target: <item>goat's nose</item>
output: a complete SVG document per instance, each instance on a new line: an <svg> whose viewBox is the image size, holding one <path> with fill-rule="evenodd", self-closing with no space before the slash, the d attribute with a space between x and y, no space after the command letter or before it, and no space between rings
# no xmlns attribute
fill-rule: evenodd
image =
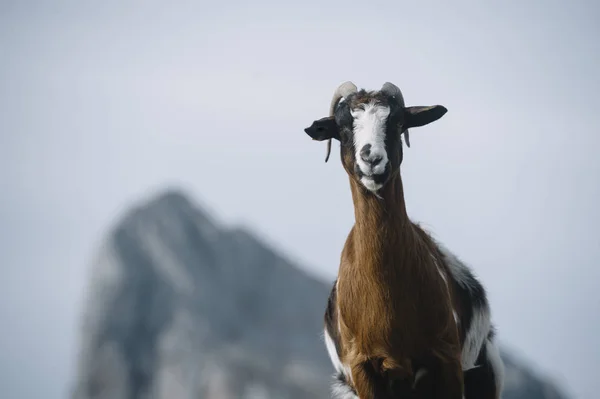
<svg viewBox="0 0 600 399"><path fill-rule="evenodd" d="M375 166L379 164L383 158L382 156L378 155L371 155L371 144L367 144L363 146L363 147L360 151L360 156L362 160L366 163L370 164L371 166Z"/></svg>

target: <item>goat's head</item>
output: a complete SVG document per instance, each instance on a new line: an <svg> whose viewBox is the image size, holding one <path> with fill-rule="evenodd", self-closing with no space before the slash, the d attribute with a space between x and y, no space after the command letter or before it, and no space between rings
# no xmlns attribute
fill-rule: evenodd
<svg viewBox="0 0 600 399"><path fill-rule="evenodd" d="M405 135L406 144L410 146L407 129L426 125L439 119L448 111L442 105L406 107L400 89L387 81L379 91L358 90L352 82L345 82L337 88L332 99L329 116L315 121L305 131L313 140L328 141L326 162L329 157L332 138L341 142L341 155L344 169L370 191L376 192L384 186L394 171L399 168L403 157L401 135Z"/></svg>

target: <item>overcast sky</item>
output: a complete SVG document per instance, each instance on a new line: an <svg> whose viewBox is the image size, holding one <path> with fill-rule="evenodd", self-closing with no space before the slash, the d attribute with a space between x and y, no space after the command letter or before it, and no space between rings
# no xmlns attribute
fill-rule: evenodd
<svg viewBox="0 0 600 399"><path fill-rule="evenodd" d="M325 144L311 141L302 129L327 113L331 96L338 83L352 79L359 87L377 89L388 80L401 87L409 105L445 104L449 111L439 122L411 131L411 148L406 150L402 169L408 212L474 268L488 289L501 340L549 375L559 378L576 398L594 398L600 388L600 299L597 286L600 279L600 155L600 27L600 5L591 1L507 1L487 6L483 1L329 2L306 0L283 6L280 2L171 2L56 2L1 1L0 6L0 263L0 396L9 399L64 399L73 382L81 302L90 263L103 235L129 205L170 185L181 187L225 222L247 224L294 259L325 278L334 279L342 246L354 218L347 178L339 159L339 146L335 142L330 163L324 164Z"/></svg>

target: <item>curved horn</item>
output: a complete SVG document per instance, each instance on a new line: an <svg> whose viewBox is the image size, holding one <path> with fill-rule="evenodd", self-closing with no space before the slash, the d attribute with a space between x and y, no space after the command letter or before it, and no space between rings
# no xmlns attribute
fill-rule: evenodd
<svg viewBox="0 0 600 399"><path fill-rule="evenodd" d="M350 81L348 81L341 84L336 90L331 101L330 106L329 116L334 116L335 109L340 100L358 91L357 86ZM327 143L327 152L325 162L327 162L329 158L331 150L331 139L329 139Z"/></svg>
<svg viewBox="0 0 600 399"><path fill-rule="evenodd" d="M331 101L330 107L330 111L329 116L334 116L334 112L339 100L348 96L358 91L356 86L350 80L341 84L336 90Z"/></svg>
<svg viewBox="0 0 600 399"><path fill-rule="evenodd" d="M388 95L393 97L397 100L399 105L403 108L405 107L405 104L402 92L397 86L389 82L385 82L382 87L381 92ZM403 133L405 138L406 145L410 148L409 132L407 128Z"/></svg>
<svg viewBox="0 0 600 399"><path fill-rule="evenodd" d="M383 84L381 91L382 92L387 95L395 97L398 102L400 106L405 107L405 104L402 92L401 91L397 86L392 83L388 82L387 82Z"/></svg>

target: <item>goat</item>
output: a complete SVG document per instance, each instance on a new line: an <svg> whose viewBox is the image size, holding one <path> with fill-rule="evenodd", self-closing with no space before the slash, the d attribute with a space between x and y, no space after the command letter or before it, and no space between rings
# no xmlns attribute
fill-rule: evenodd
<svg viewBox="0 0 600 399"><path fill-rule="evenodd" d="M315 141L328 141L326 162L329 157L332 138L340 141L342 165L349 177L355 216L355 222L349 233L342 252L338 274L329 296L324 318L324 335L327 352L336 371L332 388L333 396L339 399L395 398L413 395L455 399L499 399L502 391L504 367L495 340L495 330L485 289L467 266L408 217L405 204L400 168L403 158L402 133L408 146L408 129L426 125L440 119L448 110L441 105L406 107L400 89L387 81L379 91L359 90L351 81L338 86L331 102L329 116L315 121L304 131Z"/></svg>

